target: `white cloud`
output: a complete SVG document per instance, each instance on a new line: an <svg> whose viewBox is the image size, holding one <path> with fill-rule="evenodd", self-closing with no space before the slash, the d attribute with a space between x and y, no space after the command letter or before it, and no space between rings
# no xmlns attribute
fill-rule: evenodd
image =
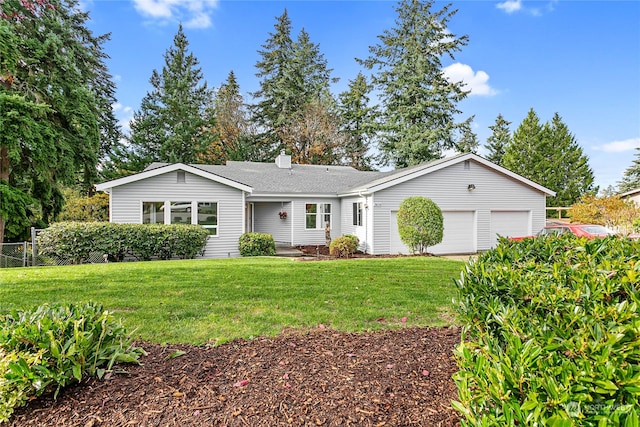
<svg viewBox="0 0 640 427"><path fill-rule="evenodd" d="M120 126L125 134L130 134L130 125L133 120L134 113L133 108L129 106L125 106L120 103L112 103L112 109Z"/></svg>
<svg viewBox="0 0 640 427"><path fill-rule="evenodd" d="M494 95L498 92L488 84L489 76L486 72L482 71L474 72L472 68L468 65L459 63L454 63L444 68L443 73L448 80L452 82L463 82L465 90L471 90L469 95L490 96Z"/></svg>
<svg viewBox="0 0 640 427"><path fill-rule="evenodd" d="M503 10L507 13L510 14L521 10L522 8L522 1L520 0L507 0L498 4L495 6L499 9Z"/></svg>
<svg viewBox="0 0 640 427"><path fill-rule="evenodd" d="M594 147L595 150L612 153L618 153L622 152L631 151L636 148L640 148L640 138L632 138L626 140L618 141L614 141L598 146Z"/></svg>
<svg viewBox="0 0 640 427"><path fill-rule="evenodd" d="M212 23L210 13L217 5L218 0L133 0L135 8L140 14L146 17L151 18L162 24L169 22L183 22L186 28L206 28L210 27Z"/></svg>

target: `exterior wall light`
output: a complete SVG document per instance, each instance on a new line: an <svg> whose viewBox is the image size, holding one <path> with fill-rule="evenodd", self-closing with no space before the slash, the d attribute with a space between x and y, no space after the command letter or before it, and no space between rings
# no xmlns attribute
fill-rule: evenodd
<svg viewBox="0 0 640 427"><path fill-rule="evenodd" d="M475 184L469 184L468 186L468 190L470 191L475 190L476 187Z"/></svg>

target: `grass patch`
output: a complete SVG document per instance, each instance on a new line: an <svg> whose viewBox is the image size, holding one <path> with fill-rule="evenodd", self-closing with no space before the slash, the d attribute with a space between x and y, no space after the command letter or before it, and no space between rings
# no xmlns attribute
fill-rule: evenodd
<svg viewBox="0 0 640 427"><path fill-rule="evenodd" d="M47 267L3 269L0 279L0 312L12 309L28 309L43 303L72 303L96 301L121 318L129 330L136 329L135 338L161 343L219 344L237 338L250 338L258 336L275 336L285 329L308 329L323 324L327 327L345 331L359 331L406 326L446 326L455 319L452 301L456 291L453 280L459 276L462 262L438 258L409 257L403 258L342 260L317 262L302 262L276 258L250 258L101 264L60 267Z"/></svg>

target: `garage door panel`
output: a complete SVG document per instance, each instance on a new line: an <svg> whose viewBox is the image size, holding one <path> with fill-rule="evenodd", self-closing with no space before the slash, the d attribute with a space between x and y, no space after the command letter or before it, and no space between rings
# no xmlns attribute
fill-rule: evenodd
<svg viewBox="0 0 640 427"><path fill-rule="evenodd" d="M498 236L508 237L525 236L531 234L531 215L529 211L491 211L491 228L492 248L496 245L498 240Z"/></svg>
<svg viewBox="0 0 640 427"><path fill-rule="evenodd" d="M428 248L428 251L435 254L464 254L476 252L476 238L475 211L443 211L443 223L444 227L443 240L440 244ZM392 210L390 224L390 254L400 253L407 254L411 251L400 239L397 226L397 212Z"/></svg>

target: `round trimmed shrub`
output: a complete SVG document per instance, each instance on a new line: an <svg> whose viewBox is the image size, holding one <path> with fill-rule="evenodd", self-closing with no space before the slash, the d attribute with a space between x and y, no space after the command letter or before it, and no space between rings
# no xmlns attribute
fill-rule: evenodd
<svg viewBox="0 0 640 427"><path fill-rule="evenodd" d="M242 256L272 256L276 254L275 242L272 235L267 233L249 232L251 233L245 233L239 237L239 251Z"/></svg>
<svg viewBox="0 0 640 427"><path fill-rule="evenodd" d="M398 230L401 240L410 248L412 252L422 254L426 253L429 246L435 245L441 242L443 237L443 218L441 210L436 203L426 197L418 196L414 196L405 199L400 205L397 215Z"/></svg>

